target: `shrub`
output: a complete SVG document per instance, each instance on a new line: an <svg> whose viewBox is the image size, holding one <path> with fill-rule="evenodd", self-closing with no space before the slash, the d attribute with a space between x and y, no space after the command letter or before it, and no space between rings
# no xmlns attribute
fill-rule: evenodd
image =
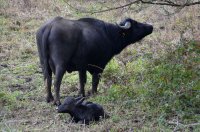
<svg viewBox="0 0 200 132"><path fill-rule="evenodd" d="M130 105L136 105L133 102L139 102L143 106L143 110L148 112L153 117L157 117L159 121L171 118L177 116L182 119L196 118L195 116L200 113L200 99L199 101L200 93L200 69L199 65L200 59L200 54L197 43L193 41L188 41L190 42L185 42L178 45L175 50L168 53L157 59L150 59L145 56L140 57L136 59L132 62L127 63L126 70L119 70L118 68L117 62L113 61L108 65L107 70L104 75L107 79L112 82L104 97L99 97L95 99L101 102L108 101L115 102L120 101L129 102L134 101L125 108L131 108ZM125 106L127 105L125 102ZM117 81L114 80L117 79Z"/></svg>
<svg viewBox="0 0 200 132"><path fill-rule="evenodd" d="M171 52L167 55L158 59L159 60L150 61L143 76L144 76L143 82L140 83L143 93L139 92L138 97L144 97L141 101L145 106L148 105L150 109L156 109L156 113L159 114L166 115L165 118L172 116L176 116L181 117L184 119L191 118L195 116L195 114L199 114L200 106L200 102L199 98L200 94L200 77L199 79L200 73L200 69L199 65L200 59L199 49L195 47L198 45L193 41L188 42L183 42L185 43L179 45L176 50ZM140 91L142 90L137 90Z"/></svg>

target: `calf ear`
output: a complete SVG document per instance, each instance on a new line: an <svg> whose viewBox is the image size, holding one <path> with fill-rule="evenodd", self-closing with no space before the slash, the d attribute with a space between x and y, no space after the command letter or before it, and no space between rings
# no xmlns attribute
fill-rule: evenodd
<svg viewBox="0 0 200 132"><path fill-rule="evenodd" d="M81 98L82 100L82 96L75 98L76 101L80 100Z"/></svg>
<svg viewBox="0 0 200 132"><path fill-rule="evenodd" d="M77 105L83 104L81 103L86 99L84 97L80 99L76 102L76 106Z"/></svg>

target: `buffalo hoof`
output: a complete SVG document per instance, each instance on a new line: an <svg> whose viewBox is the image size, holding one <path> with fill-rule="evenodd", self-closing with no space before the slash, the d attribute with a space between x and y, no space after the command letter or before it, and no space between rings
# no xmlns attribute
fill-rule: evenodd
<svg viewBox="0 0 200 132"><path fill-rule="evenodd" d="M93 91L88 91L87 96L94 96L98 93Z"/></svg>
<svg viewBox="0 0 200 132"><path fill-rule="evenodd" d="M53 96L49 96L46 98L46 102L49 103L54 101L54 100Z"/></svg>
<svg viewBox="0 0 200 132"><path fill-rule="evenodd" d="M85 93L79 92L77 96L80 97L80 96L85 97Z"/></svg>
<svg viewBox="0 0 200 132"><path fill-rule="evenodd" d="M58 106L62 104L61 103L59 100L54 100L54 105Z"/></svg>

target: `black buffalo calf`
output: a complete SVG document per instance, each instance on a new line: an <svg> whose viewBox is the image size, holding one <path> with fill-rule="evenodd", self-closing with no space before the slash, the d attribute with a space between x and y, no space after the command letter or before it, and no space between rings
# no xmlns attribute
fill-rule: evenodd
<svg viewBox="0 0 200 132"><path fill-rule="evenodd" d="M103 107L101 105L90 102L84 102L84 99L86 98L80 97L75 98L73 97L66 97L66 98L63 104L59 106L58 107L58 113L69 113L72 118L72 122L73 121L77 123L80 122L84 124L89 124L90 121L99 121L101 117L102 118L106 118L110 117L106 114L105 113Z"/></svg>

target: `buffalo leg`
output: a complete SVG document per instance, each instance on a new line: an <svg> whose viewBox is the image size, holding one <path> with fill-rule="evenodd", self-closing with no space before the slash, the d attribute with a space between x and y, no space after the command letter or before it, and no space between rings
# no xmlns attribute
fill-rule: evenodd
<svg viewBox="0 0 200 132"><path fill-rule="evenodd" d="M97 88L99 83L100 77L100 75L96 73L93 73L92 76L92 94L97 93Z"/></svg>
<svg viewBox="0 0 200 132"><path fill-rule="evenodd" d="M60 87L63 76L65 72L65 70L64 69L60 67L56 67L56 72L55 70L56 73L55 78L55 82L54 86L55 90L55 95L54 104L58 106L61 104L60 101Z"/></svg>
<svg viewBox="0 0 200 132"><path fill-rule="evenodd" d="M47 95L46 99L47 103L52 102L54 100L51 90L52 79L52 75L47 79L45 79L45 84Z"/></svg>
<svg viewBox="0 0 200 132"><path fill-rule="evenodd" d="M49 66L48 65L47 69L44 70L43 68L44 75L44 79L46 92L47 94L46 99L47 103L52 102L54 99L51 91L52 79L52 72Z"/></svg>
<svg viewBox="0 0 200 132"><path fill-rule="evenodd" d="M80 89L79 94L83 96L84 98L85 96L85 92L84 88L86 83L87 78L86 74L86 70L81 70L83 71L79 71L79 77L80 85Z"/></svg>

